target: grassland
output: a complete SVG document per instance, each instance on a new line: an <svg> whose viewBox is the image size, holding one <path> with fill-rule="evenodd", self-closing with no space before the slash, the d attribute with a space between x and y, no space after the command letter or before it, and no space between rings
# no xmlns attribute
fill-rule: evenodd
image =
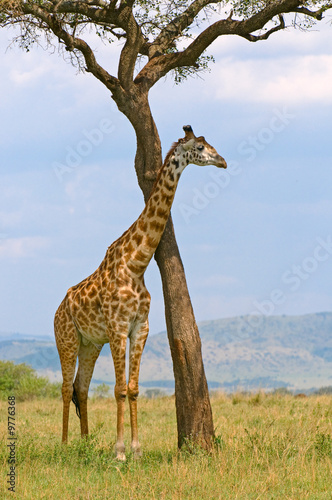
<svg viewBox="0 0 332 500"><path fill-rule="evenodd" d="M179 452L176 447L176 425L174 399L170 397L151 400L140 398L139 403L140 438L144 453L141 460L133 460L129 453L126 463L119 463L113 459L115 432L115 403L113 399L89 401L90 437L86 440L79 439L79 422L72 407L70 422L70 440L67 447L60 446L62 404L57 399L16 403L16 433L17 437L16 456L16 493L7 492L6 475L9 471L7 442L7 402L1 402L1 498L34 499L144 499L170 499L174 500L197 499L332 499L332 396L314 396L296 399L292 396L267 395L259 393L254 395L213 395L212 402L216 432L216 449L209 455L198 449L193 454L186 449ZM130 430L128 421L126 425L126 439L129 444Z"/></svg>

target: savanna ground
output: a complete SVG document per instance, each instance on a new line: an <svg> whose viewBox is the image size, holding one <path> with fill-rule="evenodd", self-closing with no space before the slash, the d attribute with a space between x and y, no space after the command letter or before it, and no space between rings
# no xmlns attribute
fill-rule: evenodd
<svg viewBox="0 0 332 500"><path fill-rule="evenodd" d="M191 499L332 499L332 397L327 395L298 399L288 395L268 395L260 393L253 395L214 395L211 399L216 430L216 448L209 455L201 450L177 450L176 422L174 398L139 399L139 415L140 439L144 454L140 460L133 460L129 453L126 463L115 462L113 455L116 410L114 399L93 399L89 401L90 437L86 440L79 439L79 422L72 405L71 409L69 443L67 447L60 446L62 411L62 401L52 399L36 401L16 402L16 492L7 491L6 475L9 471L8 452L7 402L1 401L1 498L34 499L170 499L174 500ZM129 413L127 408L126 443L130 440Z"/></svg>

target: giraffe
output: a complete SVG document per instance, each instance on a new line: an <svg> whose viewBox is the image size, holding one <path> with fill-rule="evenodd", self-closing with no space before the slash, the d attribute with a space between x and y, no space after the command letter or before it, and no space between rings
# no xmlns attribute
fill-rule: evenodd
<svg viewBox="0 0 332 500"><path fill-rule="evenodd" d="M158 173L154 186L141 214L128 230L108 248L105 257L96 271L78 284L69 288L55 315L54 324L56 342L61 364L63 380L62 388L63 414L62 443L67 443L69 412L70 403L73 399L80 420L82 437L88 434L87 400L89 387L95 363L104 344L109 342L115 370L115 386L114 391L117 407L117 438L115 446L116 458L122 461L126 460L124 440L124 412L126 395L129 400L131 431L131 449L135 458L141 456L141 450L138 438L137 415L137 407L139 371L141 358L148 334L148 317L150 302L150 296L144 284L144 273L158 245L164 231L180 176L185 167L190 163L203 166L212 165L222 168L228 167L225 161L206 141L204 137L195 137L191 125L183 126L186 136L174 143ZM130 342L129 355L129 376L127 385L125 369L126 346L128 338ZM78 361L77 373L74 381L77 357Z"/></svg>

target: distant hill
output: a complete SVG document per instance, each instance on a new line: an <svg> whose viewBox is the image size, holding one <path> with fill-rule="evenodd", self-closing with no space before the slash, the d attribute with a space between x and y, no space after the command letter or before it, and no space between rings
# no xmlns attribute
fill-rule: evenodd
<svg viewBox="0 0 332 500"><path fill-rule="evenodd" d="M210 389L221 388L226 390L286 387L293 389L306 389L332 385L332 312L295 316L246 316L202 322L198 324L201 336L204 365ZM0 359L29 364L41 374L46 375L52 380L61 380L60 362L53 338L31 338L16 334L0 334ZM174 382L172 365L166 331L149 337L143 354L140 378L142 388L155 387L173 390ZM114 371L109 346L105 345L97 362L93 378L93 385L103 383L114 384Z"/></svg>

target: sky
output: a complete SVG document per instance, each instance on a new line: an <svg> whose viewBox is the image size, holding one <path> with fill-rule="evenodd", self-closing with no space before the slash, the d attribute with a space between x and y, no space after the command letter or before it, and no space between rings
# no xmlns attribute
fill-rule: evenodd
<svg viewBox="0 0 332 500"><path fill-rule="evenodd" d="M150 101L165 155L173 142L183 136L182 125L191 124L196 135L203 135L229 163L227 171L189 165L181 177L172 210L177 239L185 269L190 293L197 321L215 319L247 314L294 315L332 310L332 163L331 140L332 84L332 16L328 16L309 33L291 29L276 33L266 41L252 43L232 36L219 38L210 49L216 60L210 72L175 86L170 75L151 90ZM98 267L109 245L123 233L139 215L144 206L134 170L135 140L133 129L117 109L107 90L89 74L80 74L56 52L51 54L39 48L25 54L18 47L8 48L13 31L0 30L0 110L1 116L0 151L0 332L18 332L36 336L53 335L53 316L68 288L82 280ZM146 284L151 294L150 333L154 334L166 329L160 277L154 260L146 271ZM97 58L111 73L116 71L118 46L98 46Z"/></svg>

